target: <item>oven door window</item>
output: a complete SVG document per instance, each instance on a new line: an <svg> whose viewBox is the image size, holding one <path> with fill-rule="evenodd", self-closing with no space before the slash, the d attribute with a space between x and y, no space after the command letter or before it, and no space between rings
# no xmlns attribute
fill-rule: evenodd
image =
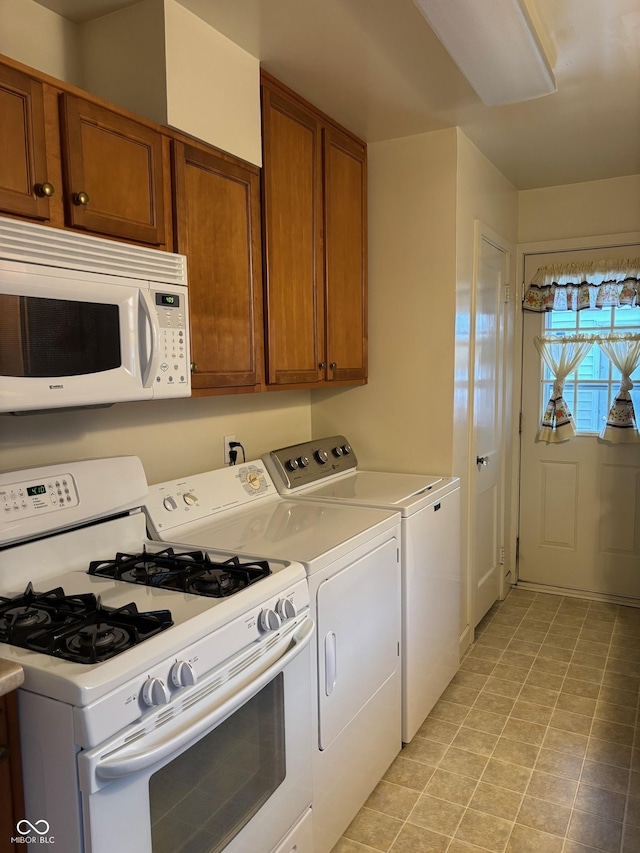
<svg viewBox="0 0 640 853"><path fill-rule="evenodd" d="M286 766L285 743L284 683L281 673L250 700L196 744L151 776L149 784L153 853L177 853L181 851L204 853L220 853L259 810L285 779Z"/></svg>
<svg viewBox="0 0 640 853"><path fill-rule="evenodd" d="M0 295L0 375L31 378L76 376L96 373L119 368L121 364L120 320L118 305L99 302L87 302L26 296Z"/></svg>

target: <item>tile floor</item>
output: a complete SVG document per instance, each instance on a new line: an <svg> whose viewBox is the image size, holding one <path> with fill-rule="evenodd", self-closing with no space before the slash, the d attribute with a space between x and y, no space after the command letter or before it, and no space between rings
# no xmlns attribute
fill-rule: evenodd
<svg viewBox="0 0 640 853"><path fill-rule="evenodd" d="M545 853L640 853L640 726L637 719L640 684L640 609L513 589L504 601L496 604L479 625L476 641L465 656L458 672L410 744L405 746L332 852L336 853Z"/></svg>

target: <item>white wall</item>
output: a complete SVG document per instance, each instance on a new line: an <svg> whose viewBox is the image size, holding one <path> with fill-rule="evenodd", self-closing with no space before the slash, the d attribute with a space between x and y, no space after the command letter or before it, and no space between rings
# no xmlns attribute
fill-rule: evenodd
<svg viewBox="0 0 640 853"><path fill-rule="evenodd" d="M312 392L312 425L314 436L343 432L353 443L363 468L451 474L453 449L452 428L454 358L455 296L455 223L456 131L451 129L368 145L369 241L369 384L360 388Z"/></svg>
<svg viewBox="0 0 640 853"><path fill-rule="evenodd" d="M223 436L231 433L244 445L248 461L276 447L284 446L311 438L309 392L294 392L235 395L227 397L122 403L106 409L12 416L0 415L0 471L77 459L117 455L136 455L141 458L150 483L206 470L223 467Z"/></svg>

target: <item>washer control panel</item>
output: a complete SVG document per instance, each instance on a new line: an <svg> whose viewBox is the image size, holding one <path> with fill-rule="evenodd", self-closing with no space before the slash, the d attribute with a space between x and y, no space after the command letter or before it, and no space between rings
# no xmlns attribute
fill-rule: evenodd
<svg viewBox="0 0 640 853"><path fill-rule="evenodd" d="M330 476L347 472L357 468L357 458L348 440L343 435L336 435L271 451L263 460L280 491L284 489L291 490L316 483Z"/></svg>

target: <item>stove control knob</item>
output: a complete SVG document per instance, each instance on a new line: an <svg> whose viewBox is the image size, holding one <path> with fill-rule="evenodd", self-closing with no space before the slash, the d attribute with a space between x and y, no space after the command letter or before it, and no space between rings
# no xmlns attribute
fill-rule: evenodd
<svg viewBox="0 0 640 853"><path fill-rule="evenodd" d="M170 675L171 683L176 687L185 687L195 685L197 681L197 677L194 668L190 662L182 660L177 660L171 668Z"/></svg>
<svg viewBox="0 0 640 853"><path fill-rule="evenodd" d="M173 496L168 496L164 498L163 504L165 508L169 511L173 511L177 509L177 504Z"/></svg>
<svg viewBox="0 0 640 853"><path fill-rule="evenodd" d="M145 704L151 707L166 704L170 701L170 696L169 691L165 683L162 679L154 677L149 677L144 684L142 690L142 699Z"/></svg>
<svg viewBox="0 0 640 853"><path fill-rule="evenodd" d="M291 600L287 598L285 598L278 601L276 607L276 611L283 622L294 617L298 614L297 613L295 606Z"/></svg>
<svg viewBox="0 0 640 853"><path fill-rule="evenodd" d="M281 621L280 617L273 609L267 608L260 613L258 620L259 628L264 632L278 630L281 626Z"/></svg>
<svg viewBox="0 0 640 853"><path fill-rule="evenodd" d="M322 449L318 449L314 454L316 459L320 464L324 465L328 459L328 455L326 451Z"/></svg>
<svg viewBox="0 0 640 853"><path fill-rule="evenodd" d="M309 459L307 456L303 455L303 456L299 457L298 462L299 466L302 468L307 468L309 465Z"/></svg>
<svg viewBox="0 0 640 853"><path fill-rule="evenodd" d="M196 504L198 500L197 495L192 491L188 491L183 494L183 500L188 506L192 506Z"/></svg>
<svg viewBox="0 0 640 853"><path fill-rule="evenodd" d="M288 460L287 459L286 466L290 471L295 471L298 467L299 465L298 460L294 459L296 458L292 458Z"/></svg>

